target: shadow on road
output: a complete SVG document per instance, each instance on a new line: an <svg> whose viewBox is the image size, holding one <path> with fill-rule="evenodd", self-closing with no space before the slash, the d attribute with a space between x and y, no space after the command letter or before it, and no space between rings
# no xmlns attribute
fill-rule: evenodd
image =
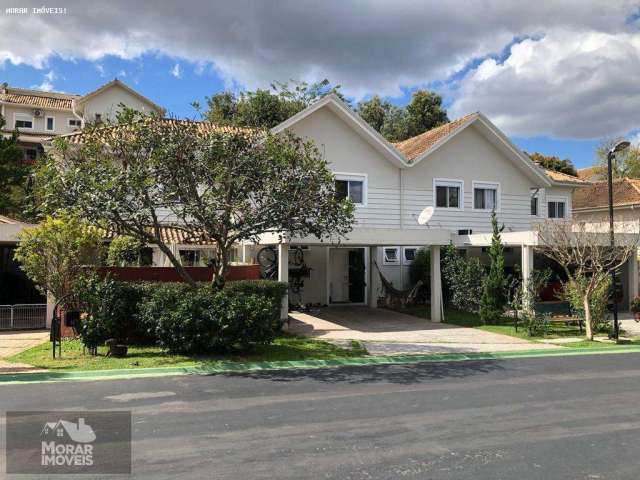
<svg viewBox="0 0 640 480"><path fill-rule="evenodd" d="M385 365L351 366L332 368L310 369L270 370L232 374L227 374L228 377L242 377L256 379L270 380L276 382L290 382L308 380L320 382L357 384L388 383L409 385L431 380L461 378L503 370L504 368L499 360L483 360L479 361L446 362L440 363L420 363L400 365Z"/></svg>

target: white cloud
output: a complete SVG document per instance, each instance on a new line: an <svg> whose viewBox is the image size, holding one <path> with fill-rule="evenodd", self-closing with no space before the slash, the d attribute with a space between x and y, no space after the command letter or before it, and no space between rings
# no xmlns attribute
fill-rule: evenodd
<svg viewBox="0 0 640 480"><path fill-rule="evenodd" d="M125 78L127 76L127 72L126 71L121 69L118 73L117 76L121 78Z"/></svg>
<svg viewBox="0 0 640 480"><path fill-rule="evenodd" d="M54 88L53 82L57 77L53 70L51 70L43 76L43 80L41 84L37 85L32 85L31 88L37 90L46 91L48 92L53 90Z"/></svg>
<svg viewBox="0 0 640 480"><path fill-rule="evenodd" d="M483 2L469 2L461 9L458 2L399 0L369 0L365 9L359 0L337 2L316 2L312 9L307 2L274 3L239 0L232 2L190 1L188 9L180 2L157 0L151 10L144 2L113 0L101 3L98 14L81 0L68 0L66 16L0 16L0 61L46 68L50 57L101 61L107 54L129 60L149 51L194 64L196 73L210 67L230 86L266 87L274 80L296 79L314 81L326 78L343 86L344 92L358 99L373 92L398 97L408 88L445 80L474 61L502 51L514 39L538 34L543 40L527 40L515 46L506 62L484 60L448 92L453 100L452 115L480 108L512 133L570 135L584 138L619 132L630 119L625 106L620 112L620 104L640 97L631 79L638 78L636 45L639 37L637 25L625 22L638 9L636 0L609 0L605 9L598 0L539 0L535 2L492 2L490 8ZM625 60L619 54L622 50L632 57ZM37 6L36 0L28 0L26 6Z"/></svg>
<svg viewBox="0 0 640 480"><path fill-rule="evenodd" d="M174 77L178 79L179 79L182 77L182 73L180 64L178 63L176 63L170 71L170 74Z"/></svg>
<svg viewBox="0 0 640 480"><path fill-rule="evenodd" d="M106 76L106 73L103 65L98 63L96 65L95 63L95 68L98 72L101 78Z"/></svg>

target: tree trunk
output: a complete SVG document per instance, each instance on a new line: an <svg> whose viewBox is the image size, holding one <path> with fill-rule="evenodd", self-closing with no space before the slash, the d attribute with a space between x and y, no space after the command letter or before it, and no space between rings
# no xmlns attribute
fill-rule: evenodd
<svg viewBox="0 0 640 480"><path fill-rule="evenodd" d="M198 285L196 283L188 273L184 267L169 248L162 243L158 242L156 243L162 252L167 256L174 267L182 279L192 287L196 287Z"/></svg>
<svg viewBox="0 0 640 480"><path fill-rule="evenodd" d="M583 304L585 319L585 326L586 338L592 341L594 337L592 327L591 314L589 300L589 293L583 297Z"/></svg>
<svg viewBox="0 0 640 480"><path fill-rule="evenodd" d="M217 289L222 289L225 284L229 261L229 255L228 248L225 246L221 247L219 245L216 249L215 261L214 266L214 270L211 282L213 286Z"/></svg>

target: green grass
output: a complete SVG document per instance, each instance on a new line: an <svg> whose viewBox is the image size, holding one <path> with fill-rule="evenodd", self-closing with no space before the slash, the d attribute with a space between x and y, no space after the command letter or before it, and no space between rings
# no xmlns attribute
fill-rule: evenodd
<svg viewBox="0 0 640 480"><path fill-rule="evenodd" d="M44 369L69 371L76 370L99 370L177 366L192 366L204 363L210 364L222 361L251 362L258 361L287 361L313 359L329 360L350 357L360 357L368 354L359 342L352 342L351 348L344 348L322 341L301 337L283 336L278 338L270 345L262 345L249 352L237 353L225 355L199 356L190 356L169 354L154 346L130 346L127 357L123 358L106 357L107 347L100 347L96 356L84 353L79 340L64 340L62 346L62 358L52 359L51 343L45 343L8 358L9 362L25 363Z"/></svg>
<svg viewBox="0 0 640 480"><path fill-rule="evenodd" d="M502 334L534 342L546 339L550 339L568 337L584 337L584 331L581 333L577 325L568 325L561 323L553 323L550 328L550 332L545 336L528 336L525 326L519 325L516 332L513 318L507 317L503 317L497 324L485 325L478 314L466 312L450 309L446 309L444 315L444 322L450 324L478 329L494 333ZM620 344L606 342L592 341L585 340L560 344L558 346L573 348L606 347L610 346L615 347L621 345L640 345L640 339L632 339L632 341ZM403 309L398 309L400 312L428 319L430 318L430 313L425 306L410 306Z"/></svg>

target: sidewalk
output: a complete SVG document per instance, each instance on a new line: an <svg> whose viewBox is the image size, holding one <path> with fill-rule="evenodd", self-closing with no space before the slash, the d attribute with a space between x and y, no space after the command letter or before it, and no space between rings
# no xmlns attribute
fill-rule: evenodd
<svg viewBox="0 0 640 480"><path fill-rule="evenodd" d="M49 340L49 331L9 331L0 333L0 374L23 372L30 372L43 371L27 364L11 363L3 359L10 357L30 348L36 346Z"/></svg>

